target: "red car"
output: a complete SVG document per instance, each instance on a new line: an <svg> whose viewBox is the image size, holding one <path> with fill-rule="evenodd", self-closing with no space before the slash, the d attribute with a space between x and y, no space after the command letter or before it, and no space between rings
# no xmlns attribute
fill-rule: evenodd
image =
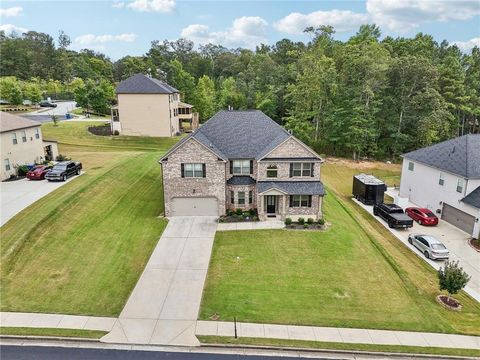
<svg viewBox="0 0 480 360"><path fill-rule="evenodd" d="M52 166L46 165L38 165L33 169L29 171L28 171L26 175L28 179L33 180L41 180L45 179L45 177L46 173L52 169Z"/></svg>
<svg viewBox="0 0 480 360"><path fill-rule="evenodd" d="M438 224L438 218L433 212L428 209L424 208L410 207L405 209L405 213L411 218L415 221L422 225L429 226L434 226Z"/></svg>

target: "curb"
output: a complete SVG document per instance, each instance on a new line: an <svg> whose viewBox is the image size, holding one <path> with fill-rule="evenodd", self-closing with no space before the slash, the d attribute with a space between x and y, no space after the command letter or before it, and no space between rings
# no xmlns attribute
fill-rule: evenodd
<svg viewBox="0 0 480 360"><path fill-rule="evenodd" d="M467 360L476 359L476 357L449 355L427 354L384 352L378 352L358 350L353 350L317 349L297 347L289 347L261 345L244 345L240 344L236 345L227 344L201 343L199 347L206 348L244 349L250 349L280 351L291 351L311 353L325 354L361 355L374 356L379 357L379 356L391 358L408 359L417 358L430 359L434 358L436 359Z"/></svg>
<svg viewBox="0 0 480 360"><path fill-rule="evenodd" d="M89 342L102 343L100 339L90 338L71 337L51 336L46 336L24 335L0 335L0 339L23 340L37 340L60 341L66 341L81 342L85 343Z"/></svg>

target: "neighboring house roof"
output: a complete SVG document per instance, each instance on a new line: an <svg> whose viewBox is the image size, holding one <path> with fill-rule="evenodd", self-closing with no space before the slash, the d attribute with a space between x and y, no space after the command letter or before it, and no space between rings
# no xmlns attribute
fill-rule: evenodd
<svg viewBox="0 0 480 360"><path fill-rule="evenodd" d="M470 134L446 141L401 155L405 158L461 176L465 178L480 178L480 134Z"/></svg>
<svg viewBox="0 0 480 360"><path fill-rule="evenodd" d="M463 202L467 204L480 209L480 186L478 186L478 187L461 200Z"/></svg>
<svg viewBox="0 0 480 360"><path fill-rule="evenodd" d="M136 74L122 81L118 85L116 89L116 94L168 94L179 93L179 91L166 83L154 78L147 76L143 74Z"/></svg>
<svg viewBox="0 0 480 360"><path fill-rule="evenodd" d="M41 124L40 122L4 112L0 112L0 133L16 130L34 127L40 126Z"/></svg>
<svg viewBox="0 0 480 360"><path fill-rule="evenodd" d="M227 180L227 184L230 185L251 185L256 183L256 182L252 177L248 176L234 176Z"/></svg>
<svg viewBox="0 0 480 360"><path fill-rule="evenodd" d="M188 104L183 102L179 102L178 105L181 108L193 108L193 105Z"/></svg>
<svg viewBox="0 0 480 360"><path fill-rule="evenodd" d="M263 193L269 190L273 189L277 189L288 194L297 195L325 195L325 191L323 185L320 181L257 181L257 189L258 193Z"/></svg>

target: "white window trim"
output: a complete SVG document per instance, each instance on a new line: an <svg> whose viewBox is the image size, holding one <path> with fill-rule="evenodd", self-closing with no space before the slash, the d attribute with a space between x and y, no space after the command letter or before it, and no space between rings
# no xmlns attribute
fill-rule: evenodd
<svg viewBox="0 0 480 360"><path fill-rule="evenodd" d="M5 171L9 171L11 170L11 166L10 161L7 157L7 159L4 159L4 163Z"/></svg>
<svg viewBox="0 0 480 360"><path fill-rule="evenodd" d="M237 193L237 201L238 205L245 205L246 201L245 191L244 193L244 191L240 191L238 192ZM240 194L243 194L243 199L242 197L243 203L239 201L241 200Z"/></svg>
<svg viewBox="0 0 480 360"><path fill-rule="evenodd" d="M439 179L438 183L440 186L444 186L445 182L444 174L442 173L439 174Z"/></svg>
<svg viewBox="0 0 480 360"><path fill-rule="evenodd" d="M464 187L464 180L460 178L460 179L457 180L457 183L456 192L461 193L463 193Z"/></svg>
<svg viewBox="0 0 480 360"><path fill-rule="evenodd" d="M414 171L414 164L415 166L414 162L409 161L408 166L408 170L410 171Z"/></svg>
<svg viewBox="0 0 480 360"><path fill-rule="evenodd" d="M311 177L312 173L312 163L307 162L294 162L293 165L292 173L292 177ZM295 166L299 164L300 165L300 169L295 169ZM300 175L295 175L295 171L300 171ZM305 175L304 172L307 171L310 173L307 175Z"/></svg>

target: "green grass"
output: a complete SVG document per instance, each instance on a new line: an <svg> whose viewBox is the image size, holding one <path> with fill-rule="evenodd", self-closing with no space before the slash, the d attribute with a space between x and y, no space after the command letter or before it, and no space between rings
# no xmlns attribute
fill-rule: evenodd
<svg viewBox="0 0 480 360"><path fill-rule="evenodd" d="M85 130L89 123L62 123L57 127L47 124L43 126L45 136L60 139L60 151L83 163L85 173L30 206L12 219L0 229L2 240L0 246L1 263L2 311L19 311L114 316L119 314L142 271L166 224L166 220L158 217L163 213L163 194L161 174L158 159L175 140L153 138L119 139L118 144L106 151L102 144L110 140L91 135ZM152 148L148 151L131 151L147 144ZM75 146L62 144L64 140L75 142Z"/></svg>
<svg viewBox="0 0 480 360"><path fill-rule="evenodd" d="M202 344L225 344L237 346L242 345L277 347L308 348L309 349L366 351L371 352L383 352L402 353L419 354L440 355L461 356L476 357L480 356L480 350L472 349L461 349L411 346L382 345L328 342L307 341L297 340L268 339L260 338L240 338L236 339L232 337L206 336L197 336L199 340Z"/></svg>
<svg viewBox="0 0 480 360"><path fill-rule="evenodd" d="M36 328L14 327L0 327L0 335L6 335L29 336L34 336L61 337L70 337L81 338L98 339L109 333L104 331L90 330L65 329L47 328Z"/></svg>
<svg viewBox="0 0 480 360"><path fill-rule="evenodd" d="M436 304L435 297L438 293L436 274L430 267L390 235L375 224L363 217L361 208L346 204L340 195L329 190L324 203L325 217L332 225L327 232L295 232L287 230L273 230L217 232L200 313L200 319L207 319L216 312L222 320L230 321L236 316L238 321L249 322L348 327L471 334L480 335L480 305L464 293L456 296L464 306L463 312L452 312ZM329 178L327 184L343 189L352 177L343 177L339 174L325 175L329 170L327 166L322 176Z"/></svg>

